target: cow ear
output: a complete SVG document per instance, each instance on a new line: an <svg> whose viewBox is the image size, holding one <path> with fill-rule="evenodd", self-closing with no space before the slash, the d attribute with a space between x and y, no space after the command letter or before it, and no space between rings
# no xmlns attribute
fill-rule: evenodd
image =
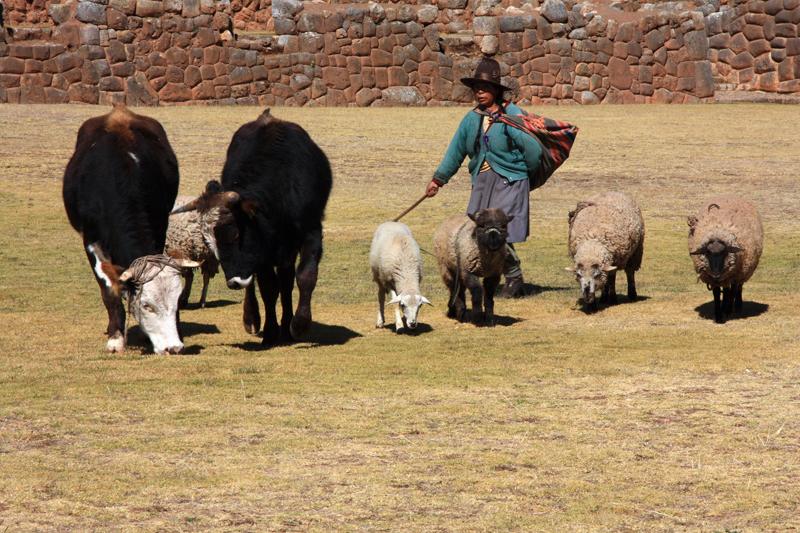
<svg viewBox="0 0 800 533"><path fill-rule="evenodd" d="M612 265L608 266L603 266L601 269L606 272L612 272L617 270L617 267Z"/></svg>
<svg viewBox="0 0 800 533"><path fill-rule="evenodd" d="M477 214L475 213L467 213L467 215L472 221L477 223Z"/></svg>
<svg viewBox="0 0 800 533"><path fill-rule="evenodd" d="M258 210L258 204L253 200L243 200L241 203L242 210L249 216L247 217L253 218L256 214Z"/></svg>
<svg viewBox="0 0 800 533"><path fill-rule="evenodd" d="M571 267L564 267L564 270L568 272L574 273L576 272L576 268L573 266L569 266Z"/></svg>

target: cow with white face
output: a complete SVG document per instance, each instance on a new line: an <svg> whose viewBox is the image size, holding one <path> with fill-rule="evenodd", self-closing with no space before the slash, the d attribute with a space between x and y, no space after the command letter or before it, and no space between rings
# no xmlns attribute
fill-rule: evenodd
<svg viewBox="0 0 800 533"><path fill-rule="evenodd" d="M108 314L107 347L108 352L122 352L125 348L125 311L122 298L126 296L129 300L131 312L151 341L156 353L178 353L184 348L178 334L178 299L182 290L179 271L181 264L163 255L169 213L176 198L179 178L177 161L162 126L154 119L134 114L122 106L103 116L87 120L80 128L75 151L66 168L63 184L64 203L70 223L82 235L84 248Z"/></svg>

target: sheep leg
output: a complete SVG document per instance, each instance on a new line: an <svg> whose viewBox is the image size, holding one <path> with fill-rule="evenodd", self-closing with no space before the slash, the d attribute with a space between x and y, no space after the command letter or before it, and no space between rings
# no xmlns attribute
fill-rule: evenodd
<svg viewBox="0 0 800 533"><path fill-rule="evenodd" d="M243 303L243 324L246 331L252 334L257 334L261 328L261 320L258 301L255 293L256 287L255 279L245 290L245 295Z"/></svg>
<svg viewBox="0 0 800 533"><path fill-rule="evenodd" d="M205 263L201 266L201 270L203 279L203 285L199 304L201 308L205 307L208 289L209 284L212 274L205 267Z"/></svg>
<svg viewBox="0 0 800 533"><path fill-rule="evenodd" d="M386 292L382 286L378 285L378 311L376 324L376 328L382 328L385 323L385 300Z"/></svg>
<svg viewBox="0 0 800 533"><path fill-rule="evenodd" d="M608 273L607 281L603 289L601 298L601 302L609 305L618 303L617 302L615 286L616 276L616 271Z"/></svg>
<svg viewBox="0 0 800 533"><path fill-rule="evenodd" d="M400 310L400 306L398 303L395 309L395 332L401 332L404 328L404 326L402 314ZM395 299L397 297L397 293L392 289L390 292L391 299Z"/></svg>
<svg viewBox="0 0 800 533"><path fill-rule="evenodd" d="M635 284L635 270L630 267L626 269L627 287L627 293L629 301L636 301L638 297Z"/></svg>
<svg viewBox="0 0 800 533"><path fill-rule="evenodd" d="M733 303L735 292L735 287L736 286L732 285L723 289L723 313L727 316L731 316L733 309Z"/></svg>
<svg viewBox="0 0 800 533"><path fill-rule="evenodd" d="M741 312L743 307L742 292L743 284L736 285L736 290L734 294L734 309L737 313Z"/></svg>
<svg viewBox="0 0 800 533"><path fill-rule="evenodd" d="M485 325L492 327L495 325L494 310L494 295L497 287L500 281L500 276L485 277L483 283L485 318Z"/></svg>
<svg viewBox="0 0 800 533"><path fill-rule="evenodd" d="M274 267L267 267L257 273L258 284L262 299L264 303L266 316L263 330L262 347L269 347L274 346L278 342L280 335L280 331L275 310L279 291L278 284L278 280Z"/></svg>
<svg viewBox="0 0 800 533"><path fill-rule="evenodd" d="M721 289L718 287L714 287L712 293L713 291L714 303L714 307L715 323L724 323L722 304L720 296L721 294Z"/></svg>
<svg viewBox="0 0 800 533"><path fill-rule="evenodd" d="M469 273L466 277L465 284L469 290L471 295L471 319L474 324L479 324L484 321L483 304L483 288L479 277Z"/></svg>
<svg viewBox="0 0 800 533"><path fill-rule="evenodd" d="M179 298L179 309L183 309L187 307L192 286L194 274L193 269L189 268L181 268L181 274L184 279L184 285L183 289Z"/></svg>
<svg viewBox="0 0 800 533"><path fill-rule="evenodd" d="M243 322L245 330L249 333L256 334L260 331L260 316L259 307L255 292L255 281L246 288L243 306Z"/></svg>

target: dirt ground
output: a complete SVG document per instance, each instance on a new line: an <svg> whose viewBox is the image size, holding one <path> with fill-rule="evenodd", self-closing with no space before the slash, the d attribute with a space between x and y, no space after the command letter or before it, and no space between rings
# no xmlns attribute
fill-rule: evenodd
<svg viewBox="0 0 800 533"><path fill-rule="evenodd" d="M537 110L581 127L571 158L547 185L531 194L531 238L519 248L531 297L497 302L498 327L478 328L445 318L446 294L432 258L426 255L423 291L435 306L423 309L419 331L409 336L375 328L376 292L366 259L373 230L419 198L466 109L273 109L273 115L302 124L331 158L335 183L325 222L325 253L313 305L315 323L305 341L264 351L241 327L241 292L227 290L221 275L212 280L208 308L182 311L187 354L154 357L136 327L125 355L104 354L105 313L78 237L68 224L61 200L61 177L82 121L106 111L94 106L0 106L0 506L0 531L38 530L415 531L767 531L800 529L800 336L793 282L800 271L800 107L759 105L554 107ZM580 199L604 190L627 190L641 203L647 229L643 268L636 277L641 301L627 302L620 274L621 304L587 315L579 308L577 283L566 272L567 213ZM697 281L688 255L686 219L707 196L734 191L754 201L763 216L766 240L760 268L744 288L744 315L723 325L714 324L710 293ZM162 121L181 165L181 194L197 193L220 172L228 142L238 126L258 116L259 108L180 107L136 110ZM470 184L465 167L450 184L404 219L426 250L437 223L465 208Z"/></svg>

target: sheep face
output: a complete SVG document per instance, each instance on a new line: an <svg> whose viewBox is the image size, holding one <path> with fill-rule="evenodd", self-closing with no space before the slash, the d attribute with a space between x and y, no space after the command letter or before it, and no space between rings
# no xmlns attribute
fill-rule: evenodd
<svg viewBox="0 0 800 533"><path fill-rule="evenodd" d="M479 249L495 252L505 246L508 235L507 226L514 216L507 216L501 209L492 208L488 209L483 209L474 214L467 215L476 223L475 234L475 238L478 245Z"/></svg>
<svg viewBox="0 0 800 533"><path fill-rule="evenodd" d="M611 265L612 259L611 255L600 243L589 241L580 245L575 256L575 263L573 267L567 267L566 270L574 273L581 290L582 299L586 305L594 304L597 292L604 289L608 280L609 273L613 272L618 268Z"/></svg>
<svg viewBox="0 0 800 533"><path fill-rule="evenodd" d="M407 294L401 293L391 300L389 304L398 304L401 312L402 320L403 325L409 329L414 329L417 327L419 311L423 304L432 305L430 301L423 296L414 294Z"/></svg>
<svg viewBox="0 0 800 533"><path fill-rule="evenodd" d="M702 256L700 271L708 275L715 280L720 280L726 272L733 270L736 264L736 258L735 254L741 251L740 248L726 244L723 240L712 238L696 250L690 252L690 255Z"/></svg>

